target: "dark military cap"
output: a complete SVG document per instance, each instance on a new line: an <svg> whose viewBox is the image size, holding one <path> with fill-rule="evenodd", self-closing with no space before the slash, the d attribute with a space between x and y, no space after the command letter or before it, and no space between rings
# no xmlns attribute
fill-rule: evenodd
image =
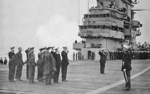
<svg viewBox="0 0 150 94"><path fill-rule="evenodd" d="M67 49L67 47L63 47L63 49Z"/></svg>
<svg viewBox="0 0 150 94"><path fill-rule="evenodd" d="M9 49L14 49L15 47L14 46Z"/></svg>
<svg viewBox="0 0 150 94"><path fill-rule="evenodd" d="M34 48L35 47L31 47L30 50L33 50Z"/></svg>
<svg viewBox="0 0 150 94"><path fill-rule="evenodd" d="M47 47L46 50L48 50L52 47Z"/></svg>
<svg viewBox="0 0 150 94"><path fill-rule="evenodd" d="M56 48L54 49L57 50L60 48L58 47Z"/></svg>
<svg viewBox="0 0 150 94"><path fill-rule="evenodd" d="M44 49L42 48L38 49L41 51Z"/></svg>
<svg viewBox="0 0 150 94"><path fill-rule="evenodd" d="M22 49L20 46L18 49Z"/></svg>
<svg viewBox="0 0 150 94"><path fill-rule="evenodd" d="M46 50L46 47L44 47L43 50Z"/></svg>
<svg viewBox="0 0 150 94"><path fill-rule="evenodd" d="M56 47L54 46L50 46L51 49L54 49Z"/></svg>

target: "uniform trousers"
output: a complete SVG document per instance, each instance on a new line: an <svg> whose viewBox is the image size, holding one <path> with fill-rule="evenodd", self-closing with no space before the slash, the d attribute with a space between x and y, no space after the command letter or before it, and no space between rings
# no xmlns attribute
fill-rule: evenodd
<svg viewBox="0 0 150 94"><path fill-rule="evenodd" d="M100 73L103 74L104 74L105 66L105 62L100 62Z"/></svg>
<svg viewBox="0 0 150 94"><path fill-rule="evenodd" d="M123 74L126 82L125 87L126 89L130 89L131 87L130 72L130 70L123 70Z"/></svg>
<svg viewBox="0 0 150 94"><path fill-rule="evenodd" d="M26 78L29 79L29 65L26 65Z"/></svg>
<svg viewBox="0 0 150 94"><path fill-rule="evenodd" d="M57 71L55 72L54 77L54 82L58 82L59 78L60 68L60 66L56 66Z"/></svg>
<svg viewBox="0 0 150 94"><path fill-rule="evenodd" d="M22 69L23 65L19 64L18 63L16 71L16 75L15 78L19 80L21 79L22 73Z"/></svg>
<svg viewBox="0 0 150 94"><path fill-rule="evenodd" d="M29 83L34 83L34 78L35 70L35 66L31 65L29 65Z"/></svg>
<svg viewBox="0 0 150 94"><path fill-rule="evenodd" d="M14 81L14 77L16 68L16 64L13 63L15 63L14 59L13 61L9 61L9 81Z"/></svg>
<svg viewBox="0 0 150 94"><path fill-rule="evenodd" d="M43 81L43 66L38 66L37 69L38 69L37 80L42 81Z"/></svg>
<svg viewBox="0 0 150 94"><path fill-rule="evenodd" d="M68 65L63 65L62 63L62 69L61 67L62 75L62 81L65 81L66 79L67 73L67 69Z"/></svg>
<svg viewBox="0 0 150 94"><path fill-rule="evenodd" d="M51 84L52 76L52 71L49 72L51 73L46 74L45 77L45 84L47 85Z"/></svg>

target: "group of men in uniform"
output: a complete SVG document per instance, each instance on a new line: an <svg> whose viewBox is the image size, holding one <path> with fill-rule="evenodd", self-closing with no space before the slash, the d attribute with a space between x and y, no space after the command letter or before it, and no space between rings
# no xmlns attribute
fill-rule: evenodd
<svg viewBox="0 0 150 94"><path fill-rule="evenodd" d="M8 53L9 61L9 66L8 64L9 68L9 82L15 82L14 79L15 77L17 81L18 80L21 81L22 69L22 68L24 64L23 60L22 59L22 55L21 51L22 53L22 48L20 47L19 46L18 51L15 55L14 51L14 47L11 47L11 51Z"/></svg>
<svg viewBox="0 0 150 94"><path fill-rule="evenodd" d="M63 47L63 52L62 50L61 54L59 53L58 48L54 49L54 47L47 47L39 49L41 51L38 54L38 59L39 60L35 61L34 47L31 47L25 50L27 58L26 62L23 62L22 55L22 49L20 46L18 49L18 53L15 54L14 51L14 47L11 47L11 50L8 55L9 55L9 81L11 82L15 82L14 77L14 75L17 81L21 81L22 69L23 65L26 64L26 76L29 81L29 83L34 83L35 68L37 65L37 80L40 82L46 81L45 82L46 85L50 85L52 81L52 79L54 79L54 83L58 83L60 70L61 67L62 77L62 81L67 82L66 78L67 74L67 68L69 63L68 58L68 52L67 47ZM62 60L61 58L62 55ZM16 72L16 76L15 74Z"/></svg>
<svg viewBox="0 0 150 94"><path fill-rule="evenodd" d="M132 50L133 55L133 59L150 59L150 51L148 50L140 51L142 50ZM122 56L121 56L123 52L121 49L120 51L117 51L113 52L111 51L107 54L109 54L109 57L107 57L111 60L120 59L122 59Z"/></svg>

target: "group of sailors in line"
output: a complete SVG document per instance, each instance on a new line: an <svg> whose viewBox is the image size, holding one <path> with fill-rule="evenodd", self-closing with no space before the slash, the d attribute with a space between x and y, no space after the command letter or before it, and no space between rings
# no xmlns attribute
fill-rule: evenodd
<svg viewBox="0 0 150 94"><path fill-rule="evenodd" d="M131 59L150 59L150 51L136 51L132 50L133 58ZM121 56L121 55L123 52L124 51L119 51L111 52L112 51L108 52L108 59L113 60L118 59L122 59Z"/></svg>
<svg viewBox="0 0 150 94"><path fill-rule="evenodd" d="M34 47L31 47L25 50L26 56L27 56L27 60L24 62L23 63L22 54L22 48L20 47L19 46L18 51L15 55L14 50L15 47L11 47L11 50L8 55L9 57L9 82L15 82L14 77L16 80L17 81L22 81L21 77L22 75L22 69L24 64L26 64L26 76L29 81L29 83L34 83L35 68L37 65L37 79L39 82L43 82L44 81L46 85L50 85L52 83L52 79L54 79L54 83L58 83L59 79L59 75L60 71L61 68L62 76L62 80L63 82L67 82L66 78L67 76L67 68L69 63L68 56L68 52L67 47L63 47L63 50L60 55L60 53L57 47L55 50L54 47L47 47L39 49L41 51L38 54L38 59L39 60L35 61Z"/></svg>

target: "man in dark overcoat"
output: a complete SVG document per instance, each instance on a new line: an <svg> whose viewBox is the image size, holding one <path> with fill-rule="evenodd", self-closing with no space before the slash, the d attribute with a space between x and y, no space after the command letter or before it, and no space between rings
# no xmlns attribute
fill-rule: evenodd
<svg viewBox="0 0 150 94"><path fill-rule="evenodd" d="M9 66L8 64L9 68L9 82L15 82L14 79L15 72L16 68L16 57L14 51L14 47L11 47L11 51L8 53L9 61Z"/></svg>
<svg viewBox="0 0 150 94"><path fill-rule="evenodd" d="M29 52L28 56L29 60L28 59L29 72L29 83L34 83L34 79L35 69L36 63L35 65L35 60L34 47L32 47Z"/></svg>
<svg viewBox="0 0 150 94"><path fill-rule="evenodd" d="M61 52L62 58L61 70L62 72L62 80L63 82L67 82L66 78L67 76L67 70L69 63L68 58L68 54L69 50L68 52L67 47L63 47L63 51Z"/></svg>
<svg viewBox="0 0 150 94"><path fill-rule="evenodd" d="M56 47L54 56L56 63L56 71L54 75L54 83L58 83L60 70L61 58L59 50L58 52L58 47L57 49Z"/></svg>
<svg viewBox="0 0 150 94"><path fill-rule="evenodd" d="M37 69L38 70L37 75L37 80L40 82L44 81L43 80L43 67L44 63L43 60L44 62L43 58L43 54L44 56L43 52L43 48L38 49L41 51L38 53Z"/></svg>
<svg viewBox="0 0 150 94"><path fill-rule="evenodd" d="M16 80L21 81L22 72L22 68L24 64L22 57L22 53L20 52L22 52L22 48L20 46L18 49L18 53L16 55L17 68L16 71L16 77L15 75Z"/></svg>

